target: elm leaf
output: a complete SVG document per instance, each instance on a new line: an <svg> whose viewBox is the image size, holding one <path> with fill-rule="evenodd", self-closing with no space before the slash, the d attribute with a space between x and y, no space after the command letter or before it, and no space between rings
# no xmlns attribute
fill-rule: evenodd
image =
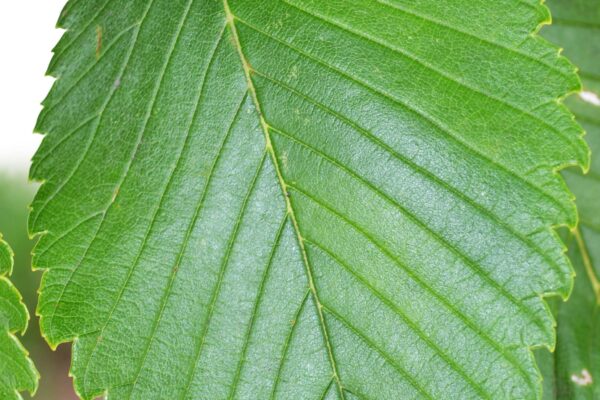
<svg viewBox="0 0 600 400"><path fill-rule="evenodd" d="M70 1L58 23L67 30L55 50L48 74L58 78L45 101L36 129L46 135L33 161L30 177L43 183L32 205L30 233L40 235L33 266L45 270L38 309L42 331L52 346L73 341L72 373L77 391L86 400L106 393L111 399L253 399L540 398L542 381L530 348L555 345L554 321L542 296L570 294L573 272L553 226L577 224L577 215L572 196L557 171L567 166L589 166L589 153L580 129L560 99L580 87L574 67L535 32L550 19L548 9L536 0L492 2L485 0L327 0L184 0Z"/></svg>

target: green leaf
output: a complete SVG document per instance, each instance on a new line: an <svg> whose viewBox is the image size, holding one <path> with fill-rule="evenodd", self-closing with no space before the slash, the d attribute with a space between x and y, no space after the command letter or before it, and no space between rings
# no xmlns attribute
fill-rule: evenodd
<svg viewBox="0 0 600 400"><path fill-rule="evenodd" d="M545 380L545 399L600 399L600 324L600 285L599 281L600 263L600 106L590 93L600 94L600 0L552 0L547 3L554 14L554 25L543 32L545 36L565 48L565 54L581 67L580 74L582 79L584 95L571 97L568 101L569 106L588 133L587 139L594 155L590 172L586 176L570 170L564 172L565 178L575 193L580 214L579 228L573 231L569 246L569 252L577 274L574 290L567 303L557 302L553 303L558 325L558 339L554 355L544 351L538 353Z"/></svg>
<svg viewBox="0 0 600 400"><path fill-rule="evenodd" d="M37 388L38 374L32 362L28 357L28 353L14 335L19 331L22 335L26 330L29 317L27 310L18 291L8 279L12 271L13 263L13 254L11 249L0 234L0 398L4 400L22 399L19 392L26 390L33 394Z"/></svg>
<svg viewBox="0 0 600 400"><path fill-rule="evenodd" d="M222 1L196 0L70 1L67 5L59 22L67 31L57 47L48 73L59 78L45 102L36 130L47 134L31 168L31 178L44 182L32 205L30 233L44 233L35 249L34 266L45 270L38 309L42 330L51 346L74 340L73 373L76 389L86 400L107 392L111 398L252 399L540 398L542 382L530 348L554 345L553 319L542 297L548 293L569 294L573 273L553 226L574 226L578 217L571 196L557 170L569 165L588 166L589 156L580 129L559 99L580 87L574 69L553 47L534 33L550 14L537 0L493 2L487 0L443 1L346 0Z"/></svg>

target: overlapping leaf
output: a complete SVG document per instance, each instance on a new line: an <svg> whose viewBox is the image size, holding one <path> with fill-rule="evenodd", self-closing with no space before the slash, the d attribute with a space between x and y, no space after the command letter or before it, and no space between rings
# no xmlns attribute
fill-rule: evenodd
<svg viewBox="0 0 600 400"><path fill-rule="evenodd" d="M580 96L574 96L567 101L569 106L588 133L586 137L592 150L593 158L590 172L585 176L573 171L565 171L565 177L576 195L580 214L580 225L570 239L569 251L577 273L574 291L567 303L556 302L554 306L558 321L558 339L555 355L540 354L545 380L545 397L549 399L600 399L600 306L600 284L598 280L600 269L600 107L596 96L600 93L600 0L579 0L575 1L551 0L548 4L554 14L553 26L543 32L549 39L565 48L565 52L580 68L584 93Z"/></svg>
<svg viewBox="0 0 600 400"><path fill-rule="evenodd" d="M28 311L22 301L21 295L9 280L13 265L13 252L0 235L0 399L6 400L21 399L19 392L27 390L32 393L37 389L38 374L32 362L27 356L27 352L14 335L18 332L23 333L26 329L29 317Z"/></svg>
<svg viewBox="0 0 600 400"><path fill-rule="evenodd" d="M571 196L556 170L569 165L588 166L588 150L570 113L557 100L579 87L574 68L534 32L550 15L538 1L337 0L323 1L189 0L69 1L59 23L68 30L56 48L49 74L58 77L36 127L47 135L32 165L31 178L45 181L33 204L30 232L43 234L35 251L34 265L45 270L39 307L42 329L51 345L74 340L73 374L78 392L86 399L107 392L111 398L254 399L538 398L542 391L530 347L554 344L553 320L542 298L545 293L569 294L573 274L552 226L575 224L577 218Z"/></svg>

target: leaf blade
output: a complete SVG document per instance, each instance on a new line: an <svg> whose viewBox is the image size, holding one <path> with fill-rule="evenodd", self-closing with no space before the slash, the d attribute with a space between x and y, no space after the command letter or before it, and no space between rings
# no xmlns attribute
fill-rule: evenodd
<svg viewBox="0 0 600 400"><path fill-rule="evenodd" d="M117 398L178 397L363 397L392 398L400 392L409 397L538 397L540 388L529 346L553 344L552 320L540 296L548 292L569 293L572 272L551 225L574 224L576 216L570 195L553 169L572 164L587 165L588 154L577 127L556 99L579 85L570 65L542 40L529 34L547 17L547 10L536 2L500 5L483 2L450 11L445 25L436 1L407 6L399 2L274 2L257 7L253 2L131 1L115 17L109 0L96 5L69 3L60 21L70 27L58 46L49 72L61 76L46 101L36 129L48 133L32 167L31 178L46 180L33 204L30 232L48 231L36 248L34 264L45 271L39 308L42 328L52 345L77 338L73 368L77 390L86 399L108 391ZM271 254L301 268L282 272L279 262L266 272ZM497 19L499 28L469 23L466 15ZM276 330L269 348L263 337L251 337L255 322L260 332ZM384 22L380 33L364 15L365 9ZM463 354L464 343L478 349L482 359ZM277 273L287 277L279 290L269 284ZM275 250L282 225L286 248ZM269 302L258 305L263 286ZM513 78L527 86L526 90L510 83ZM251 368L245 356L264 369ZM278 309L281 316L260 311ZM512 265L523 265L515 276Z"/></svg>

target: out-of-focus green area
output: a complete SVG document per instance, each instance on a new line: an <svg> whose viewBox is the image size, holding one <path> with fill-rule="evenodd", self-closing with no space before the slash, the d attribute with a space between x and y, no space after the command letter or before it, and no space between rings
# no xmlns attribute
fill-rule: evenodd
<svg viewBox="0 0 600 400"><path fill-rule="evenodd" d="M40 385L35 400L64 400L77 399L72 388L72 383L68 375L70 356L68 346L60 346L56 352L52 352L40 334L35 309L37 302L37 290L42 271L35 272L31 271L30 254L35 240L29 240L27 232L27 223L28 207L37 187L35 184L28 184L25 176L8 176L0 174L0 230L15 252L15 265L12 280L23 296L31 317L28 331L21 341L29 351L41 375ZM29 398L25 392L24 399Z"/></svg>

